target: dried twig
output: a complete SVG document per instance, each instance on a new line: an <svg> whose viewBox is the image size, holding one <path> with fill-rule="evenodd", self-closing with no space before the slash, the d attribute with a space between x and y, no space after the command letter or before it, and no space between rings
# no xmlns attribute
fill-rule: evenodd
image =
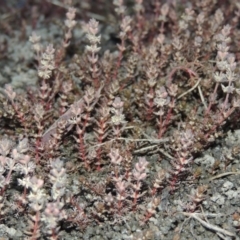
<svg viewBox="0 0 240 240"><path fill-rule="evenodd" d="M205 227L216 232L216 233L220 233L228 236L235 237L236 235L236 234L219 227L203 220L197 215L199 214L193 213L181 212L183 215L188 216L192 218L193 218L198 221Z"/></svg>
<svg viewBox="0 0 240 240"><path fill-rule="evenodd" d="M209 181L210 181L223 177L230 175L239 175L240 173L240 172L227 172L220 174L209 179Z"/></svg>

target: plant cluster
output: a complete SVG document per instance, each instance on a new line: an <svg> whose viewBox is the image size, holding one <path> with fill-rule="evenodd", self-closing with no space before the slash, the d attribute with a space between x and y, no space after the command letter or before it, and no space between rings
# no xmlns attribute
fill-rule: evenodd
<svg viewBox="0 0 240 240"><path fill-rule="evenodd" d="M199 218L195 213L199 210L208 190L208 185L198 185L198 180L201 176L201 170L193 172L194 159L208 147L213 144L229 130L237 127L240 114L240 88L238 64L240 55L238 53L240 36L238 27L240 14L240 5L234 2L210 0L182 2L172 1L149 1L135 0L131 7L127 8L122 0L114 0L111 7L116 17L108 20L116 32L116 43L113 50L109 50L102 42L106 33L100 31L102 22L92 18L86 24L77 20L80 16L73 4L68 7L64 24L64 33L60 44L52 42L45 46L41 42L41 37L33 31L29 39L35 56L33 60L39 80L38 85L19 92L8 83L0 91L0 121L1 125L0 158L0 221L8 225L8 216L15 214L27 225L24 234L30 239L42 239L42 235L50 239L61 239L61 229L78 229L82 232L89 226L110 222L114 225L121 224L134 216L142 227L159 211L163 191L170 199L182 184L188 184L192 192L183 207L185 215ZM84 51L80 50L74 41L74 31L77 27L85 31ZM74 55L69 55L69 49L75 49ZM220 234L234 236L225 231ZM237 212L233 218L238 221ZM211 229L217 232L218 228Z"/></svg>

